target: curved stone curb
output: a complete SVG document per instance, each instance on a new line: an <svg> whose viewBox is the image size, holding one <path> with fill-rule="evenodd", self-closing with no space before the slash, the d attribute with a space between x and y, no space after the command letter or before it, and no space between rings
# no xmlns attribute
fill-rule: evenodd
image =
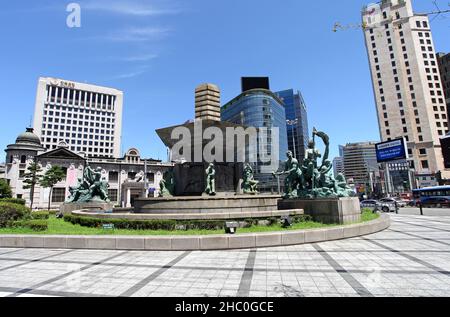
<svg viewBox="0 0 450 317"><path fill-rule="evenodd" d="M108 250L175 251L186 251L240 249L284 246L305 244L344 239L367 235L382 231L390 227L390 217L382 214L379 219L366 223L322 229L295 231L233 235L187 236L63 236L4 235L0 235L0 247L9 248L39 248L62 249L85 249Z"/></svg>
<svg viewBox="0 0 450 317"><path fill-rule="evenodd" d="M116 219L139 220L219 220L238 220L253 219L277 217L304 215L304 209L295 209L293 210L288 210L266 211L254 212L232 213L213 213L193 214L195 213L187 214L180 213L154 214L146 214L124 213L99 213L82 210L72 211L71 214L75 216L79 216L90 217L100 219Z"/></svg>

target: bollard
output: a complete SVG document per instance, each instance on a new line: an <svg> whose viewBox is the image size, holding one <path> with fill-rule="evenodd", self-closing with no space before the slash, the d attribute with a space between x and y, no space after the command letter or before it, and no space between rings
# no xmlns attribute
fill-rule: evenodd
<svg viewBox="0 0 450 317"><path fill-rule="evenodd" d="M419 204L420 212L421 216L425 215L423 213L423 207L421 201Z"/></svg>

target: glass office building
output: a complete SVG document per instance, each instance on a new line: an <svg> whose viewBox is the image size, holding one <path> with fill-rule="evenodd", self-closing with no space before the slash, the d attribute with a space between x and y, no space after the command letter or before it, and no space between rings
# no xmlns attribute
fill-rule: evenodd
<svg viewBox="0 0 450 317"><path fill-rule="evenodd" d="M287 120L292 121L287 126L287 138L289 149L300 161L304 158L310 137L309 132L307 113L307 108L302 95L299 91L296 92L292 89L290 89L274 93L283 101L285 107L286 117Z"/></svg>
<svg viewBox="0 0 450 317"><path fill-rule="evenodd" d="M236 124L258 128L268 128L269 130L273 127L279 128L279 150L278 157L280 161L284 161L286 157L286 153L288 149L287 135L286 116L285 108L281 99L276 95L270 91L265 89L252 89L241 94L223 106L221 116L223 121L227 121ZM260 182L259 190L267 192L276 192L278 189L278 184L271 174L262 174L260 168L261 162L256 166L256 177ZM270 154L272 150L273 141L270 132L267 136L267 147Z"/></svg>

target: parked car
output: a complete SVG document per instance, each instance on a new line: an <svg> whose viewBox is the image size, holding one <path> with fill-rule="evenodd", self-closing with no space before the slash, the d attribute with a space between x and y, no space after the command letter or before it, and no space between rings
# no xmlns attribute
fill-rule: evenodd
<svg viewBox="0 0 450 317"><path fill-rule="evenodd" d="M399 208L403 208L407 206L407 202L406 202L400 198L394 197L396 198L386 198L380 199L380 202L383 203L390 203L395 205L396 202Z"/></svg>
<svg viewBox="0 0 450 317"><path fill-rule="evenodd" d="M373 210L377 209L385 213L394 212L396 212L396 208L395 203L389 202L383 202L375 200L365 200L360 203L361 209L366 208L368 208Z"/></svg>

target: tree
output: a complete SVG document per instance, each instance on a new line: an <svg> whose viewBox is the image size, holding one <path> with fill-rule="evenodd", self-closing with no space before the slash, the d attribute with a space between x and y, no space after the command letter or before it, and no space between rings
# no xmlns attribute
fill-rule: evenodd
<svg viewBox="0 0 450 317"><path fill-rule="evenodd" d="M50 189L49 193L48 202L48 210L50 210L51 204L52 192L55 185L63 180L66 176L64 171L61 167L57 166L54 166L47 171L39 182L42 187L44 188L48 188Z"/></svg>
<svg viewBox="0 0 450 317"><path fill-rule="evenodd" d="M24 179L23 183L26 184L22 187L25 189L30 189L30 209L33 209L34 196L35 188L36 184L38 184L42 177L41 172L42 172L42 168L40 166L37 162L33 162L27 169L27 172L23 175Z"/></svg>
<svg viewBox="0 0 450 317"><path fill-rule="evenodd" d="M12 192L11 188L7 182L3 179L0 179L0 198L12 198Z"/></svg>

